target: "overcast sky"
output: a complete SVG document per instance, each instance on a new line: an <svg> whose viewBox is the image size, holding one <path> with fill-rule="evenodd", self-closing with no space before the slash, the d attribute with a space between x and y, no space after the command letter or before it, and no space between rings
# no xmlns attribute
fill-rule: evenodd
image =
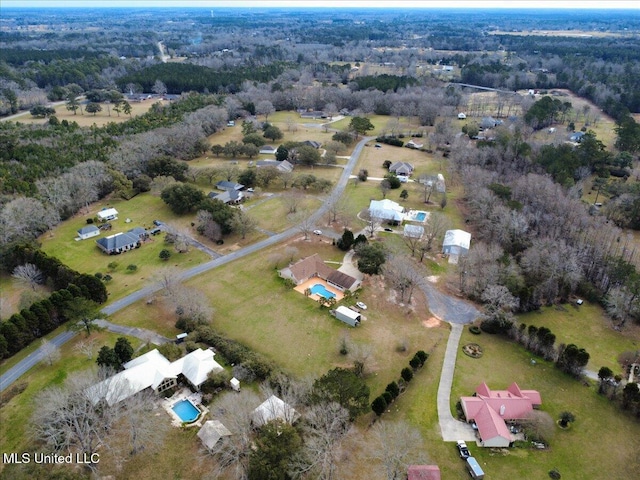
<svg viewBox="0 0 640 480"><path fill-rule="evenodd" d="M230 7L313 7L339 8L352 7L379 8L531 8L610 9L618 8L627 9L640 9L640 1L617 0L482 0L322 0L0 0L0 7L32 7L36 8L49 7L197 7L205 8Z"/></svg>

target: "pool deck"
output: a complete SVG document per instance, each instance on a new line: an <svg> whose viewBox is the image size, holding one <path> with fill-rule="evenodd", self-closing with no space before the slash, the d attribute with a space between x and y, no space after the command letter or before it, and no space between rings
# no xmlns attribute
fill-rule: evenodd
<svg viewBox="0 0 640 480"><path fill-rule="evenodd" d="M201 404L202 398L202 394L198 392L194 393L188 389L184 388L177 392L171 397L163 400L162 405L172 419L172 426L179 427L183 427L183 422L181 418L173 411L172 407L179 402L186 399L190 400L201 412L201 414L195 422L184 425L188 427L195 427L193 426L201 427L204 419L209 410Z"/></svg>
<svg viewBox="0 0 640 480"><path fill-rule="evenodd" d="M294 290L304 295L305 290L312 287L317 284L321 284L329 291L335 294L336 301L340 301L344 297L343 293L339 290L331 286L324 280L317 277L315 277L310 279L295 287ZM308 297L316 301L319 301L321 297L317 294L312 294Z"/></svg>
<svg viewBox="0 0 640 480"><path fill-rule="evenodd" d="M406 221L422 223L426 223L428 219L429 218L430 212L425 211L421 210L410 210L405 216ZM425 213L425 217L422 221L416 217L421 213Z"/></svg>

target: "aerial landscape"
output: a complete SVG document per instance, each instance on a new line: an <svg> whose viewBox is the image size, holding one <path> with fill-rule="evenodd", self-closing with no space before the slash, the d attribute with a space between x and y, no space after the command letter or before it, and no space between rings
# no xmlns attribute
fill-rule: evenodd
<svg viewBox="0 0 640 480"><path fill-rule="evenodd" d="M638 479L640 473L640 9L634 2L582 2L276 1L26 1L3 1L0 12L0 479L204 479L241 480Z"/></svg>

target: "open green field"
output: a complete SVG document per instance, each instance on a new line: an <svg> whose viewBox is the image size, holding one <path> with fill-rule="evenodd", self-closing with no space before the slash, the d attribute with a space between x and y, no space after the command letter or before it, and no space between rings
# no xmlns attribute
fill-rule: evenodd
<svg viewBox="0 0 640 480"><path fill-rule="evenodd" d="M190 229L190 219L174 215L160 198L147 193L139 195L128 201L116 198L93 204L90 214L80 214L58 225L54 229L40 237L43 251L52 256L57 258L70 267L82 273L109 273L114 279L106 285L111 299L117 299L144 286L152 278L156 271L168 264L180 268L188 268L208 260L209 256L192 247L187 253L179 254L174 251L172 246L163 244L164 235L152 236L139 248L120 255L107 255L98 248L95 242L97 238L114 234L139 226L151 228L153 219L160 219L177 228ZM119 219L110 222L113 226L111 231L101 233L99 237L76 241L77 230L86 225L86 219L94 216L97 211L106 206L116 208L119 213ZM166 248L174 252L168 262L162 261L158 256L160 251ZM138 266L138 270L132 273L125 270L130 263ZM114 271L107 266L113 261L119 265ZM131 223L126 223L127 218L131 219Z"/></svg>
<svg viewBox="0 0 640 480"><path fill-rule="evenodd" d="M479 336L470 334L466 328L461 340L461 346L469 342L481 344L485 354L479 359L473 359L459 352L452 392L452 411L455 412L455 403L460 396L471 395L477 386L484 381L493 389L504 389L515 380L521 388L539 390L542 398L542 410L548 412L555 421L562 411L570 411L576 416L576 421L569 430L564 431L558 428L547 450L509 449L506 455L493 453L492 449L476 448L473 444L469 447L485 471L485 479L547 478L547 472L556 466L564 479L607 478L613 471L615 479L636 479L640 474L640 465L637 461L637 452L640 447L640 423L597 394L597 387L592 385L588 387L556 369L552 364L538 359L535 365L530 362L532 355L519 345L498 336L483 334ZM585 344L587 350L593 347Z"/></svg>
<svg viewBox="0 0 640 480"><path fill-rule="evenodd" d="M543 326L549 328L557 337L556 344L563 343L567 344L572 343L585 348L590 355L589 363L586 368L597 373L601 366L608 366L616 373L620 373L620 367L617 361L618 355L624 351L634 351L640 349L640 328L636 325L631 324L626 327L624 332L615 331L610 320L600 306L586 302L582 305L568 304L552 307L544 307L537 311L518 316L518 322L539 327Z"/></svg>

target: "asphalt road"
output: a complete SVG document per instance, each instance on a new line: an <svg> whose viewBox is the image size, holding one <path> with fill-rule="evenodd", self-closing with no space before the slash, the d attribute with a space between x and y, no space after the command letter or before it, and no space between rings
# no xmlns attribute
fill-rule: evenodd
<svg viewBox="0 0 640 480"><path fill-rule="evenodd" d="M293 227L285 231L274 235L255 244L196 266L182 273L179 278L186 280L208 271L236 260L278 243L300 233L298 227ZM364 137L356 146L335 187L321 207L309 217L313 223L318 223L320 218L327 213L331 202L338 199L343 193L347 185L351 174L366 143L376 137ZM39 348L17 364L0 377L0 392L3 391L35 365L42 359L42 352ZM163 288L158 282L147 286L135 292L104 307L101 311L106 315L110 315L138 301L148 297ZM157 344L163 343L168 340L158 335L149 337L154 332L120 326L104 321L100 321L111 331L128 335L132 335ZM75 332L65 332L50 340L53 344L59 347L74 337Z"/></svg>

